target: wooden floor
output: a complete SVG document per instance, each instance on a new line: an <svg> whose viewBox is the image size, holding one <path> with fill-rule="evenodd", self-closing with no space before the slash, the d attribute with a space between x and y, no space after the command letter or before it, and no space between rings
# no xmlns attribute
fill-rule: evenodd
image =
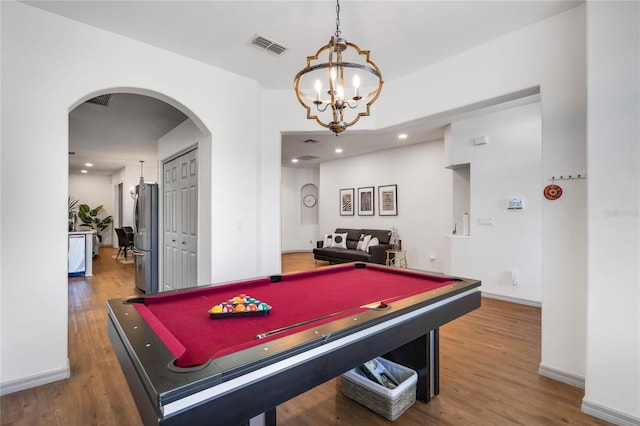
<svg viewBox="0 0 640 426"><path fill-rule="evenodd" d="M580 412L580 406L584 391L538 375L537 371L540 360L540 309L483 298L483 307L441 328L441 393L428 404L417 402L395 422L390 422L342 395L336 378L278 407L277 412L278 424L290 426L315 425L602 425L609 424ZM75 426L100 425L137 426L141 422L106 333L105 300L134 294L133 265L116 263L111 255L116 253L109 248L102 248L94 264L94 277L69 279L69 355L71 370L71 379L0 397L0 416L2 425L46 425ZM283 272L317 268L309 253L283 254Z"/></svg>

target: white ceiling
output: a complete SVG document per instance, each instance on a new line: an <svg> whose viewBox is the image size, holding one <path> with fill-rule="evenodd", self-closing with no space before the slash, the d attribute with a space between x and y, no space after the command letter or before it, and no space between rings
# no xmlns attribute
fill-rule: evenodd
<svg viewBox="0 0 640 426"><path fill-rule="evenodd" d="M335 1L189 1L24 1L28 4L103 29L205 62L255 80L265 89L292 89L294 75L305 66L306 57L315 53L336 31ZM381 68L385 82L397 79L429 65L576 6L584 1L370 1L342 0L340 4L340 28L345 39L371 51L371 59ZM290 48L278 57L248 44L255 34L260 34ZM355 129L350 129L338 138L346 145L352 140L364 139ZM420 138L438 138L438 129L432 126ZM335 142L335 136L319 128L319 134ZM282 158L289 159L297 153L291 152ZM308 135L297 135L297 139L306 139ZM364 137L371 144L371 134Z"/></svg>
<svg viewBox="0 0 640 426"><path fill-rule="evenodd" d="M162 101L149 97L133 94L113 94L107 106L84 102L69 113L69 173L80 173L83 169L92 174L104 174L109 175L126 165L139 165L139 161L144 161L151 165L157 161L157 143L160 138L187 118L183 113ZM86 166L87 162L93 166Z"/></svg>
<svg viewBox="0 0 640 426"><path fill-rule="evenodd" d="M311 168L318 167L321 162L379 151L397 148L408 145L432 141L441 141L444 137L444 127L451 122L539 101L539 88L532 88L493 99L488 99L480 103L466 106L457 110L445 111L440 114L405 123L389 128L372 131L361 131L351 128L337 136L326 130L315 132L283 134L282 141L281 164L286 167L305 168ZM401 133L407 134L406 139L398 139ZM300 159L307 156L317 157L313 159ZM298 159L298 163L291 163L293 158ZM341 153L335 152L339 148Z"/></svg>

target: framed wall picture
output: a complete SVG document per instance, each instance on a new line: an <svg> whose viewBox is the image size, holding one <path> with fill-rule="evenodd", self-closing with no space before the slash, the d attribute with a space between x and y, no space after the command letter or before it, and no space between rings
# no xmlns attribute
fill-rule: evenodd
<svg viewBox="0 0 640 426"><path fill-rule="evenodd" d="M353 216L355 208L354 205L354 191L353 187L348 189L341 189L339 193L339 197L340 197L339 201L340 215L343 216Z"/></svg>
<svg viewBox="0 0 640 426"><path fill-rule="evenodd" d="M378 186L379 214L381 216L394 216L398 215L397 194L397 185L393 184L395 185Z"/></svg>
<svg viewBox="0 0 640 426"><path fill-rule="evenodd" d="M364 188L358 188L357 198L358 196L358 215L363 216L371 216L375 215L374 187L362 187Z"/></svg>

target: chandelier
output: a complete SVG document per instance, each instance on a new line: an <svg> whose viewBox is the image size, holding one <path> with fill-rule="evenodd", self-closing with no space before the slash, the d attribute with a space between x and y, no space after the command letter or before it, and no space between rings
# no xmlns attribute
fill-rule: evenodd
<svg viewBox="0 0 640 426"><path fill-rule="evenodd" d="M383 83L381 71L375 63L369 59L369 50L362 50L356 45L347 41L341 37L340 24L340 4L336 0L336 31L327 44L319 49L315 55L307 57L307 66L296 75L294 82L294 89L299 102L307 110L307 119L314 119L322 126L331 130L337 135L354 124L363 116L369 116L371 105L378 99ZM326 55L326 62L322 62L321 55Z"/></svg>

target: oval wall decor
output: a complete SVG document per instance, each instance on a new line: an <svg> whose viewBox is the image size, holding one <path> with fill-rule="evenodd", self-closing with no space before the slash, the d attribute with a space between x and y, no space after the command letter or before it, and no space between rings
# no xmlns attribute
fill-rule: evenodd
<svg viewBox="0 0 640 426"><path fill-rule="evenodd" d="M546 199L551 200L555 200L561 197L562 195L562 189L560 186L553 184L549 185L547 185L544 189L544 195Z"/></svg>

